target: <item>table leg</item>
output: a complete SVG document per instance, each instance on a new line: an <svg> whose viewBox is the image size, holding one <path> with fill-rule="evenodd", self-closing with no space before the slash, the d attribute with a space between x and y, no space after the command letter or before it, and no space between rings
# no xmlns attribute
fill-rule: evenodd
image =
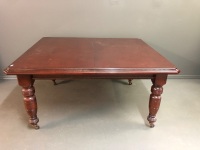
<svg viewBox="0 0 200 150"><path fill-rule="evenodd" d="M128 84L131 85L132 85L132 80L134 79L128 79Z"/></svg>
<svg viewBox="0 0 200 150"><path fill-rule="evenodd" d="M35 89L33 85L34 84L34 80L30 77L32 76L24 75L19 75L18 78L18 82L21 87L22 85L22 93L24 97L24 103L27 113L29 116L29 124L33 126L35 129L39 129L39 126L36 124L40 121L39 120L37 116L37 102L35 94Z"/></svg>
<svg viewBox="0 0 200 150"><path fill-rule="evenodd" d="M161 100L161 95L163 92L163 87L162 87L165 83L166 85L167 75L163 74L161 75L156 75L154 79L152 79L152 82L153 84L151 88L151 92L149 102L149 114L147 118L147 119L149 122L151 128L155 127L154 126L154 122L155 123L157 119L156 120L156 115L159 109Z"/></svg>
<svg viewBox="0 0 200 150"><path fill-rule="evenodd" d="M52 80L55 86L56 84L57 86L56 80L57 79L52 79Z"/></svg>

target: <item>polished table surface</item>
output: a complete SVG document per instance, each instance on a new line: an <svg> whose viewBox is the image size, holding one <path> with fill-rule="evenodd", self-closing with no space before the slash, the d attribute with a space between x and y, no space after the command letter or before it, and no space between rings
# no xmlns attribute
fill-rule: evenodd
<svg viewBox="0 0 200 150"><path fill-rule="evenodd" d="M151 79L153 84L151 90L149 105L149 111L148 120L152 128L156 119L156 114L159 108L161 96L163 90L162 86L166 83L168 74L178 74L179 70L174 65L148 45L143 40L134 38L78 38L56 37L44 37L35 44L15 61L3 71L8 75L17 75L19 85L22 86L22 91L24 98L25 107L30 118L28 122L37 129L40 127L37 124L39 120L37 116L37 103L33 84L35 79L50 79L54 80L60 78L111 78L128 79L129 81L133 79Z"/></svg>

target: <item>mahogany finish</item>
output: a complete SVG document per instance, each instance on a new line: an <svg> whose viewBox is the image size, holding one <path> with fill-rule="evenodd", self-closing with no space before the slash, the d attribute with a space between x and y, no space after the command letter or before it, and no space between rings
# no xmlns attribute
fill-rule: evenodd
<svg viewBox="0 0 200 150"><path fill-rule="evenodd" d="M36 129L40 129L37 124L39 120L37 116L37 103L33 84L35 79L48 79L53 80L54 84L56 84L55 80L61 78L109 78L128 79L130 86L132 83L132 79L151 79L153 84L151 89L151 93L149 103L149 115L147 119L150 123L150 127L153 127L156 120L156 115L159 108L163 86L166 83L168 74L178 74L179 70L166 59L140 39L116 38L76 38L54 37L45 37L40 40L9 66L3 71L8 75L17 75L19 85L22 86L22 93L24 97L24 101L25 107L30 118L29 123Z"/></svg>

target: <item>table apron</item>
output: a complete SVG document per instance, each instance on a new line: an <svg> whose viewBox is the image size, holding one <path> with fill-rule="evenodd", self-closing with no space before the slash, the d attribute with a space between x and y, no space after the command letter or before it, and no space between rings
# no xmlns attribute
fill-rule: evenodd
<svg viewBox="0 0 200 150"><path fill-rule="evenodd" d="M156 75L157 74L153 74L143 75L145 74L139 75L141 74L133 75L123 75L125 74L121 75L112 75L114 74L110 75L109 74L107 75L32 75L32 78L35 79L63 79L67 78L80 79L116 79L114 78L119 79L153 79Z"/></svg>

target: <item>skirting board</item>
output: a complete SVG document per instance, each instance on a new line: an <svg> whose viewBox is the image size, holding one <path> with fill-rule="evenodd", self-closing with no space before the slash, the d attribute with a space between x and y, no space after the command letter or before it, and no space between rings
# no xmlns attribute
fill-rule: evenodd
<svg viewBox="0 0 200 150"><path fill-rule="evenodd" d="M0 76L1 81L3 79L16 79L18 78L14 75L11 75L7 76Z"/></svg>
<svg viewBox="0 0 200 150"><path fill-rule="evenodd" d="M168 79L200 79L200 75L170 75L169 74ZM7 79L17 79L16 76L8 75L10 76L0 76L0 79L6 80Z"/></svg>
<svg viewBox="0 0 200 150"><path fill-rule="evenodd" d="M169 75L168 78L171 79L200 79L200 75Z"/></svg>

